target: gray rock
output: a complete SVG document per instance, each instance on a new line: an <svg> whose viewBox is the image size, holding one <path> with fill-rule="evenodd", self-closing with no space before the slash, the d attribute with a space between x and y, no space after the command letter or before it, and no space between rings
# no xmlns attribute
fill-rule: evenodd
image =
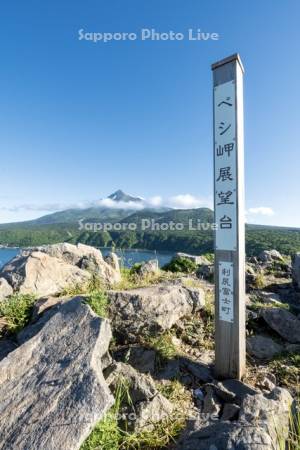
<svg viewBox="0 0 300 450"><path fill-rule="evenodd" d="M44 326L49 320L50 318L56 314L59 310L63 302L61 301L57 303L57 304L45 311L37 321L31 323L20 331L17 335L17 341L19 345L23 344L34 336L41 331ZM68 301L70 299L68 299L64 301Z"/></svg>
<svg viewBox="0 0 300 450"><path fill-rule="evenodd" d="M212 386L208 385L204 388L206 393L204 397L202 412L209 415L218 416L221 410L222 406L222 404L219 399L215 393L215 391Z"/></svg>
<svg viewBox="0 0 300 450"><path fill-rule="evenodd" d="M280 353L284 350L284 347L280 345L270 338L262 335L254 335L256 336L251 336L247 338L247 351L250 355L263 360L270 360L276 355Z"/></svg>
<svg viewBox="0 0 300 450"><path fill-rule="evenodd" d="M202 289L190 288L173 284L161 284L154 286L124 291L109 291L108 296L110 303L110 315L114 329L120 336L125 337L128 341L137 342L141 336L145 336L152 335L171 328L181 317L189 315L203 308L205 301L205 294Z"/></svg>
<svg viewBox="0 0 300 450"><path fill-rule="evenodd" d="M126 354L126 361L137 370L142 373L150 373L150 374L154 373L155 367L156 353L154 350L139 346L137 347L130 347Z"/></svg>
<svg viewBox="0 0 300 450"><path fill-rule="evenodd" d="M33 307L32 316L32 321L36 321L44 312L52 308L61 304L63 300L59 297L50 296L48 297L42 297L38 299L35 303Z"/></svg>
<svg viewBox="0 0 300 450"><path fill-rule="evenodd" d="M101 251L91 246L80 244L75 245L67 243L60 243L56 244L40 246L32 249L31 250L42 252L48 254L49 256L57 258L62 260L69 264L79 266L82 258L88 258L93 257L98 260L103 260Z"/></svg>
<svg viewBox="0 0 300 450"><path fill-rule="evenodd" d="M91 256L85 256L80 260L79 267L84 270L86 270L100 278L103 282L112 285L119 282L121 279L120 269L118 264L116 260L112 258L112 253L106 260L100 259L93 255Z"/></svg>
<svg viewBox="0 0 300 450"><path fill-rule="evenodd" d="M270 392L274 390L276 386L275 383L272 382L269 377L264 377L259 383L259 385L262 389Z"/></svg>
<svg viewBox="0 0 300 450"><path fill-rule="evenodd" d="M108 264L115 270L119 273L120 273L120 269L119 258L116 253L112 252L111 252L106 256L104 258L105 262Z"/></svg>
<svg viewBox="0 0 300 450"><path fill-rule="evenodd" d="M177 359L167 360L166 362L159 372L155 375L158 380L173 380L181 378L180 379L180 381L184 384L185 384L180 376L180 364L179 359L175 358Z"/></svg>
<svg viewBox="0 0 300 450"><path fill-rule="evenodd" d="M217 382L215 381L212 385L216 393L223 401L231 403L233 402L237 404L241 404L246 395L254 395L258 393L258 391L254 389L250 386L238 380L233 379L229 379L221 382Z"/></svg>
<svg viewBox="0 0 300 450"><path fill-rule="evenodd" d="M283 441L287 438L289 426L289 412L292 401L292 399L288 391L284 389L276 388L269 394L265 396L263 394L247 395L244 398L239 413L238 420L232 422L220 420L216 421L205 426L197 421L193 421L190 425L187 431L183 435L177 448L179 450L207 450L211 449L224 450L280 450L279 438Z"/></svg>
<svg viewBox="0 0 300 450"><path fill-rule="evenodd" d="M118 362L109 367L107 372L105 370L106 383L111 387L112 392L116 392L119 384L125 381L129 388L130 398L133 404L135 404L141 401L150 400L157 394L157 390L154 383L152 379L149 375L138 373L134 368L129 365L124 363Z"/></svg>
<svg viewBox="0 0 300 450"><path fill-rule="evenodd" d="M133 429L135 431L150 431L154 428L154 424L165 420L171 415L173 411L173 406L162 394L158 393L151 401L145 402L141 402L136 405L136 418Z"/></svg>
<svg viewBox="0 0 300 450"><path fill-rule="evenodd" d="M214 274L214 265L212 264L203 264L205 265L201 265L197 268L196 275L199 279L203 279L205 280L212 281Z"/></svg>
<svg viewBox="0 0 300 450"><path fill-rule="evenodd" d="M0 278L0 301L4 299L13 294L13 290L12 288L5 278Z"/></svg>
<svg viewBox="0 0 300 450"><path fill-rule="evenodd" d="M80 244L76 246L68 243L62 243L60 244L48 245L25 250L9 262L2 270L0 276L6 279L13 289L25 294L29 293L39 296L45 296L54 295L60 293L65 289L79 285L80 286L86 284L94 274L106 284L113 284L119 281L121 277L119 268L115 269L110 265L105 262L100 251L92 247Z"/></svg>
<svg viewBox="0 0 300 450"><path fill-rule="evenodd" d="M14 290L18 290L22 294L34 294L38 296L44 296L53 295L61 292L66 288L76 285L82 285L88 282L91 277L90 273L82 270L76 266L71 265L56 257L52 257L45 253L36 251L26 256L22 254L13 259L2 269L1 276L5 278L13 286Z"/></svg>
<svg viewBox="0 0 300 450"><path fill-rule="evenodd" d="M138 372L129 365L121 363L116 363L108 368L106 381L110 386L111 390L115 393L120 385L125 385L130 399L129 404L123 406L121 415L126 417L126 427L133 431L144 431L153 429L155 423L166 419L173 412L173 407L167 399L157 391L154 382L150 376Z"/></svg>
<svg viewBox="0 0 300 450"><path fill-rule="evenodd" d="M17 348L17 344L15 342L8 339L1 339L0 342L0 361L4 358L11 352Z"/></svg>
<svg viewBox="0 0 300 450"><path fill-rule="evenodd" d="M141 265L138 270L138 274L142 276L145 276L158 273L159 269L158 261L157 259L153 259L146 262Z"/></svg>
<svg viewBox="0 0 300 450"><path fill-rule="evenodd" d="M292 263L292 274L293 280L296 286L296 287L300 289L300 252L297 252L293 258Z"/></svg>
<svg viewBox="0 0 300 450"><path fill-rule="evenodd" d="M255 320L258 319L259 315L258 312L254 311L253 311L250 309L246 308L246 320L247 322L251 320Z"/></svg>
<svg viewBox="0 0 300 450"><path fill-rule="evenodd" d="M185 370L186 370L190 373L196 378L198 382L209 382L213 380L212 374L210 366L200 361L193 361L187 358L182 357L180 358L179 359L180 367Z"/></svg>
<svg viewBox="0 0 300 450"><path fill-rule="evenodd" d="M300 344L286 344L285 346L285 350L290 353L299 353L300 355ZM300 319L300 317L297 318Z"/></svg>
<svg viewBox="0 0 300 450"><path fill-rule="evenodd" d="M221 418L222 422L223 421L233 420L237 418L238 414L239 414L240 408L238 405L230 403L226 403L224 406Z"/></svg>
<svg viewBox="0 0 300 450"><path fill-rule="evenodd" d="M261 261L265 263L275 261L284 261L284 260L281 254L276 250L265 250L261 252L258 258Z"/></svg>
<svg viewBox="0 0 300 450"><path fill-rule="evenodd" d="M257 293L261 302L268 304L280 305L282 303L281 300L280 296L277 294L272 292L262 291L258 291Z"/></svg>
<svg viewBox="0 0 300 450"><path fill-rule="evenodd" d="M78 450L94 426L103 416L113 403L113 398L102 375L101 358L107 351L111 335L110 327L108 321L95 315L89 307L81 302L81 298L77 297L64 303L42 328L40 332L2 360L0 364L0 450L55 450L59 449Z"/></svg>
<svg viewBox="0 0 300 450"><path fill-rule="evenodd" d="M285 309L281 308L263 308L261 311L261 315L267 324L283 338L290 343L300 343L300 320L294 315Z"/></svg>
<svg viewBox="0 0 300 450"><path fill-rule="evenodd" d="M188 259L197 265L211 265L211 263L205 256L201 255L192 255L180 252L179 252L174 255L174 259L183 258Z"/></svg>

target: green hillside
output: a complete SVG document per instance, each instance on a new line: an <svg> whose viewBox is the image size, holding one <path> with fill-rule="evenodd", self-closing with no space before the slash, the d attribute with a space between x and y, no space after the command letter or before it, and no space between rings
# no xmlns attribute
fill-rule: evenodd
<svg viewBox="0 0 300 450"><path fill-rule="evenodd" d="M198 221L202 223L213 223L213 211L207 208L187 210L173 210L162 212L156 212L149 210L145 210L128 215L128 209L126 217L122 217L124 209L118 217L118 209L110 211L114 216L112 222L133 223L137 225L136 230L132 231L128 230L122 231L95 232L79 228L78 222L74 221L69 223L43 223L43 220L11 224L0 225L0 244L12 246L29 246L55 243L65 241L73 243L80 242L96 246L115 246L121 248L143 248L153 250L182 251L196 254L213 251L213 230L188 231L188 221L192 219L194 224ZM246 225L246 250L248 255L257 255L261 250L274 248L285 254L290 254L300 251L300 229L250 225ZM182 231L174 230L161 231L141 230L142 219L151 220L159 224L172 222L177 223L182 223L186 226ZM110 220L105 217L93 219L97 222ZM85 218L86 222L93 221L89 218Z"/></svg>

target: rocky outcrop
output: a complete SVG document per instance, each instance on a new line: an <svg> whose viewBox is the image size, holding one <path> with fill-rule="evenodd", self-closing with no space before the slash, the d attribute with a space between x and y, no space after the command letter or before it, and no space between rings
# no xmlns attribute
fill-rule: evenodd
<svg viewBox="0 0 300 450"><path fill-rule="evenodd" d="M293 280L297 288L300 289L300 253L296 253L294 257L293 256L292 267L292 272Z"/></svg>
<svg viewBox="0 0 300 450"><path fill-rule="evenodd" d="M279 353L283 352L284 348L283 346L277 343L269 337L261 335L254 335L256 336L251 336L247 338L247 351L250 355L263 360L270 360Z"/></svg>
<svg viewBox="0 0 300 450"><path fill-rule="evenodd" d="M113 398L103 377L101 363L101 358L107 351L111 335L109 322L95 315L87 305L83 304L80 296L64 302L38 333L2 360L0 364L0 450L55 450L63 448L70 450L77 450L91 431L96 422L100 420L113 403Z"/></svg>
<svg viewBox="0 0 300 450"><path fill-rule="evenodd" d="M288 435L290 407L292 403L292 397L286 389L276 388L269 394L265 395L256 392L254 395L247 394L242 398L240 406L235 403L229 402L224 404L222 416L219 412L219 420L214 416L214 420L211 420L211 416L204 414L191 420L188 429L183 435L177 448L179 450L230 450L234 449L249 450L280 450L280 441L284 442ZM220 401L215 398L215 403ZM223 419L224 415L227 420Z"/></svg>
<svg viewBox="0 0 300 450"><path fill-rule="evenodd" d="M192 255L180 252L179 252L175 254L174 259L177 259L182 258L187 259L191 261L197 265L208 265L212 264L210 262L205 256L201 255Z"/></svg>
<svg viewBox="0 0 300 450"><path fill-rule="evenodd" d="M174 284L161 284L154 286L124 291L109 291L108 296L110 303L110 314L113 326L117 334L132 342L137 342L140 337L154 334L169 329L182 317L187 316L203 308L205 301L205 295L203 289L189 288Z"/></svg>
<svg viewBox="0 0 300 450"><path fill-rule="evenodd" d="M8 339L1 339L0 342L0 361L4 358L11 352L17 348L17 344L13 341Z"/></svg>
<svg viewBox="0 0 300 450"><path fill-rule="evenodd" d="M111 252L106 256L104 257L104 261L116 271L117 273L117 277L116 281L119 281L120 277L118 275L120 273L120 269L119 258L115 253Z"/></svg>
<svg viewBox="0 0 300 450"><path fill-rule="evenodd" d="M150 260L144 263L138 268L137 273L141 276L143 277L149 275L155 275L159 270L158 260L156 259L152 259L154 260Z"/></svg>
<svg viewBox="0 0 300 450"><path fill-rule="evenodd" d="M44 252L34 251L27 255L22 254L16 257L7 264L2 270L1 275L12 285L14 290L22 294L33 294L39 296L53 295L61 292L65 289L70 287L87 283L91 277L90 273L70 264L67 263L60 259L50 256Z"/></svg>
<svg viewBox="0 0 300 450"><path fill-rule="evenodd" d="M214 264L203 264L198 267L196 271L196 276L200 279L202 279L213 282L214 274L215 267L214 269Z"/></svg>
<svg viewBox="0 0 300 450"><path fill-rule="evenodd" d="M40 247L33 249L24 251L9 262L2 270L0 276L6 279L8 283L12 286L14 290L24 294L30 293L39 296L45 296L54 295L60 293L65 289L83 285L89 282L93 274L102 281L108 284L113 284L120 280L120 270L111 266L103 259L100 251L94 248L80 244L76 246L70 244L65 243Z"/></svg>
<svg viewBox="0 0 300 450"><path fill-rule="evenodd" d="M258 258L261 261L265 263L266 263L274 261L284 261L284 260L281 254L276 250L265 250L261 252Z"/></svg>
<svg viewBox="0 0 300 450"><path fill-rule="evenodd" d="M86 270L100 277L105 283L112 284L119 282L121 278L118 257L112 252L104 259L100 250L94 247L82 244L73 245L68 243L61 243L57 244L39 247L36 249L53 257L56 257L63 260L67 263L74 265L84 270Z"/></svg>
<svg viewBox="0 0 300 450"><path fill-rule="evenodd" d="M281 337L290 343L297 344L295 343L300 343L300 320L294 315L287 310L282 308L263 308L261 311L261 315L270 328L277 332Z"/></svg>
<svg viewBox="0 0 300 450"><path fill-rule="evenodd" d="M127 390L130 401L123 407L122 416L127 419L126 426L133 431L144 431L153 429L154 424L168 418L173 410L172 404L162 395L157 390L151 377L140 373L130 366L123 363L116 363L107 369L106 373L107 377L106 380L114 394L124 382Z"/></svg>
<svg viewBox="0 0 300 450"><path fill-rule="evenodd" d="M0 301L13 294L13 290L12 288L9 284L5 278L0 278Z"/></svg>

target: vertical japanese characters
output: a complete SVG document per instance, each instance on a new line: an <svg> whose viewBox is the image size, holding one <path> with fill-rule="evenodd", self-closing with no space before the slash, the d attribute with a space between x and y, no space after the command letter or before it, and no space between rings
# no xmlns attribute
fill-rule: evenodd
<svg viewBox="0 0 300 450"><path fill-rule="evenodd" d="M233 264L229 262L220 262L219 265L219 319L228 322L234 322L233 296L234 292L233 291Z"/></svg>
<svg viewBox="0 0 300 450"><path fill-rule="evenodd" d="M236 130L235 107L235 84L233 80L215 87L214 92L214 149L215 153L214 157L215 163L215 215L217 227L216 236L216 250L228 250L235 251L237 246L236 239L237 218L236 211L237 192L236 179L236 147L235 136Z"/></svg>

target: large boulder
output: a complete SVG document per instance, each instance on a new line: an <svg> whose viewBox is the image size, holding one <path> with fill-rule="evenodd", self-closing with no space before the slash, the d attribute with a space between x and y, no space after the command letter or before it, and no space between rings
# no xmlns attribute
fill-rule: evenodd
<svg viewBox="0 0 300 450"><path fill-rule="evenodd" d="M153 259L144 263L137 269L137 273L141 276L143 277L145 276L154 275L158 273L159 271L158 259Z"/></svg>
<svg viewBox="0 0 300 450"><path fill-rule="evenodd" d="M61 243L41 246L30 249L29 252L33 251L40 251L49 255L49 256L64 260L66 262L72 265L78 265L83 257L89 257L94 256L98 258L103 259L100 250L93 247L82 244L72 245L74 244L66 243Z"/></svg>
<svg viewBox="0 0 300 450"><path fill-rule="evenodd" d="M95 315L88 305L84 304L79 296L67 301L65 301L38 333L2 360L0 364L0 450L56 450L61 449L78 450L95 425L103 416L113 403L113 398L102 374L101 357L106 354L111 337L111 332L109 322Z"/></svg>
<svg viewBox="0 0 300 450"><path fill-rule="evenodd" d="M211 263L205 256L201 255L192 255L180 252L179 252L174 255L174 259L179 259L181 258L188 259L197 265L210 265Z"/></svg>
<svg viewBox="0 0 300 450"><path fill-rule="evenodd" d="M296 253L294 257L293 256L292 267L292 272L293 280L296 286L296 287L300 289L300 253Z"/></svg>
<svg viewBox="0 0 300 450"><path fill-rule="evenodd" d="M205 303L205 294L202 289L190 288L181 285L171 284L160 284L160 285L123 291L109 291L108 296L110 303L110 315L114 329L118 335L124 337L129 341L137 342L140 336L151 335L171 328L181 317L189 315L196 311L202 309Z"/></svg>
<svg viewBox="0 0 300 450"><path fill-rule="evenodd" d="M65 262L76 266L82 269L87 270L103 279L103 281L109 284L113 284L119 282L121 278L119 264L117 255L111 253L104 259L100 250L88 245L80 244L75 245L67 243L60 243L58 244L48 245L37 247L37 250L45 253L53 257L64 260Z"/></svg>
<svg viewBox="0 0 300 450"><path fill-rule="evenodd" d="M284 348L283 346L277 343L269 337L261 335L254 335L256 336L251 336L247 338L247 351L250 355L263 360L270 360L279 353L283 352Z"/></svg>
<svg viewBox="0 0 300 450"><path fill-rule="evenodd" d="M13 294L13 290L12 288L5 278L0 278L0 301Z"/></svg>
<svg viewBox="0 0 300 450"><path fill-rule="evenodd" d="M8 339L1 339L0 342L0 361L8 355L9 353L17 348L17 344L13 341Z"/></svg>
<svg viewBox="0 0 300 450"><path fill-rule="evenodd" d="M187 430L182 437L177 448L181 450L231 450L235 449L244 450L280 450L284 441L288 438L289 426L290 409L292 402L292 397L286 389L276 388L270 394L264 395L260 393L252 395L245 395L239 409L235 407L236 414L238 414L237 420L234 420L234 415L228 420L213 420L202 418L196 418L191 421ZM227 404L224 405L224 411Z"/></svg>
<svg viewBox="0 0 300 450"><path fill-rule="evenodd" d="M80 244L76 246L71 244L64 243L44 246L28 250L24 250L21 254L12 259L1 271L0 276L7 280L14 290L24 294L28 293L43 296L55 295L71 287L84 285L92 278L93 274L105 283L110 284L120 281L120 271L119 267L115 268L105 262L100 251L92 247Z"/></svg>
<svg viewBox="0 0 300 450"><path fill-rule="evenodd" d="M300 321L295 315L291 313L287 310L283 308L273 308L269 307L261 309L261 315L267 324L275 331L284 339L290 343L300 343Z"/></svg>
<svg viewBox="0 0 300 450"><path fill-rule="evenodd" d="M265 250L261 252L258 258L259 258L259 260L265 263L268 263L274 261L279 261L281 262L285 260L283 258L279 251L272 249L274 250Z"/></svg>
<svg viewBox="0 0 300 450"><path fill-rule="evenodd" d="M67 288L85 284L90 280L91 274L58 258L49 256L48 254L38 251L34 251L26 255L22 254L14 258L2 269L1 276L8 280L15 290L22 294L34 294L38 296L44 296L58 294Z"/></svg>

